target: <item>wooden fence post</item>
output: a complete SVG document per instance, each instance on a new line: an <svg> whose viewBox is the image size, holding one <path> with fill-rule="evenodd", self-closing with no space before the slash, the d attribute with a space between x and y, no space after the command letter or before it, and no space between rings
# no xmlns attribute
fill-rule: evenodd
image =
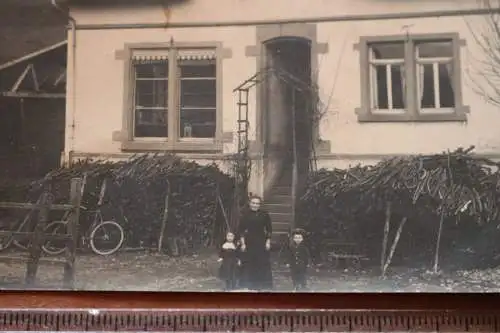
<svg viewBox="0 0 500 333"><path fill-rule="evenodd" d="M70 196L70 205L72 205L72 212L69 216L67 227L67 235L69 236L66 241L66 251L65 253L66 259L64 267L64 287L68 289L74 289L75 275L75 266L76 252L78 241L78 230L80 210L82 195L81 191L82 185L82 179L78 178L73 178L71 181Z"/></svg>
<svg viewBox="0 0 500 333"><path fill-rule="evenodd" d="M37 208L39 209L38 214L38 218L31 240L29 247L29 259L25 279L25 285L33 285L35 282L40 258L43 245L45 241L45 237L44 232L46 226L49 218L50 207L54 198L49 191L45 190L40 201L40 203Z"/></svg>

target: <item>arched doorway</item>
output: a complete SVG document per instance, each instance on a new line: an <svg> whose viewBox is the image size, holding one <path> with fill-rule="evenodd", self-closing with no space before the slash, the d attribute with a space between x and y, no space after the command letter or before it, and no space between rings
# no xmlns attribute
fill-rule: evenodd
<svg viewBox="0 0 500 333"><path fill-rule="evenodd" d="M272 70L271 74L262 86L262 114L264 154L265 158L264 173L264 179L265 193L277 185L285 187L291 183L292 169L295 164L300 175L305 175L308 170L313 134L313 118L311 114L314 109L312 91L312 69L311 40L301 37L279 37L268 40L263 43L263 67Z"/></svg>

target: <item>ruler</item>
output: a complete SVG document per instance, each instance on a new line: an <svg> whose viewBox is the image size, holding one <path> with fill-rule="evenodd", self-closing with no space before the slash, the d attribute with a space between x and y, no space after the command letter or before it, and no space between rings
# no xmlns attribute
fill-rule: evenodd
<svg viewBox="0 0 500 333"><path fill-rule="evenodd" d="M268 310L200 309L186 310L132 310L99 310L95 309L63 310L28 310L0 310L0 330L16 332L50 331L55 332L205 332L410 332L500 332L500 312L468 311L435 311L417 310L413 311L365 310L299 310L293 309Z"/></svg>

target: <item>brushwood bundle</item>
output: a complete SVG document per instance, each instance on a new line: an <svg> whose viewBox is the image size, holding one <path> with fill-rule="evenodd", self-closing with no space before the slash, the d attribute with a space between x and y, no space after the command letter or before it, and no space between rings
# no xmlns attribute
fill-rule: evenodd
<svg viewBox="0 0 500 333"><path fill-rule="evenodd" d="M49 188L55 199L55 203L67 203L69 199L70 180L76 177L84 179L84 190L81 204L89 210L95 210L100 205L105 219L115 219L125 228L128 246L137 246L152 247L157 245L162 223L166 220L164 234L167 239L173 238L182 239L183 243L188 245L192 251L196 251L212 242L214 235L225 223L218 201L218 195L225 207L230 207L233 194L233 180L219 169L215 164L203 165L181 159L173 155L140 155L125 161L114 162L85 160L77 162L70 167L54 170L41 179L32 183L25 189L24 194L28 193L28 198L13 198L14 195L19 196L20 190L4 193L2 200L35 202L45 187Z"/></svg>
<svg viewBox="0 0 500 333"><path fill-rule="evenodd" d="M477 157L471 153L474 147L439 154L389 158L372 166L357 166L344 170L337 169L332 171L322 170L310 175L305 193L301 199L301 206L304 216L310 216L308 224L312 228L324 232L327 227L337 221L358 220L372 216L376 212L382 212L390 202L395 213L415 219L431 219L442 214L446 217L462 218L467 217L481 224L498 220L500 210L500 173L498 169L499 164L491 160Z"/></svg>

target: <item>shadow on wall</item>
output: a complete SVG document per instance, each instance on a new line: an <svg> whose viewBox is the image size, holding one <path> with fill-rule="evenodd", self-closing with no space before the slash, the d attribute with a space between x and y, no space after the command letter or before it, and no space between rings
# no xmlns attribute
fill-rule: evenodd
<svg viewBox="0 0 500 333"><path fill-rule="evenodd" d="M441 3L444 1L442 0L373 0L374 2L385 3L421 3L425 2L432 3Z"/></svg>
<svg viewBox="0 0 500 333"><path fill-rule="evenodd" d="M156 6L160 5L167 6L173 6L186 4L194 0L139 0L92 0L65 0L66 3L70 5L85 6L90 6L113 7L117 6L122 7L142 7L146 5ZM63 2L62 0L59 1Z"/></svg>
<svg viewBox="0 0 500 333"><path fill-rule="evenodd" d="M274 185L281 175L285 166L285 162L283 158L279 153L277 154L270 153L265 159L264 164L264 196L266 196ZM270 149L278 151L286 149L283 146L280 150L280 147L273 147Z"/></svg>

